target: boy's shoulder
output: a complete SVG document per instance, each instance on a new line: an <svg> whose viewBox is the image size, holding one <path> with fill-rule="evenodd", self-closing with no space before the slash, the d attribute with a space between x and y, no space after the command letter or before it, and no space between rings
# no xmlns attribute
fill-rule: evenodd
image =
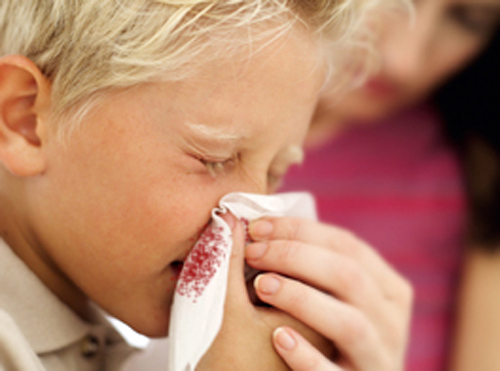
<svg viewBox="0 0 500 371"><path fill-rule="evenodd" d="M40 360L33 351L30 345L13 319L8 313L1 309L0 310L0 368L8 370L19 370L21 371L28 370L38 371L45 370Z"/></svg>
<svg viewBox="0 0 500 371"><path fill-rule="evenodd" d="M0 353L6 360L2 358L2 367L4 362L20 362L24 359L31 362L30 367L25 364L15 364L10 369L7 365L6 369L25 370L33 370L44 369L39 354L48 354L73 344L85 335L86 329L82 322L48 289L28 267L12 250L4 240L0 239Z"/></svg>
<svg viewBox="0 0 500 371"><path fill-rule="evenodd" d="M64 344L69 344L82 337L88 329L84 322L68 307L59 300L12 250L4 240L0 239L0 309L8 313L24 335L35 352L48 352Z"/></svg>
<svg viewBox="0 0 500 371"><path fill-rule="evenodd" d="M73 364L80 361L87 364L95 362L100 364L109 356L109 342L121 347L125 345L123 340L114 330L109 323L88 323L79 318L72 310L59 300L17 256L5 242L0 238L0 361L0 370L4 365L7 370L44 370L42 364L48 369L61 369L51 366L52 362L59 364L65 369L64 363ZM3 362L31 362L28 367L24 363L10 367Z"/></svg>

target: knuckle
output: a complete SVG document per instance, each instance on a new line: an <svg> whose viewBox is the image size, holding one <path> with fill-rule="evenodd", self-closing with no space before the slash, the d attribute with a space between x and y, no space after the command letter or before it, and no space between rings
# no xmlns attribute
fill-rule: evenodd
<svg viewBox="0 0 500 371"><path fill-rule="evenodd" d="M408 281L404 279L403 283L402 294L404 302L406 305L411 306L414 300L414 298L415 294L413 285Z"/></svg>
<svg viewBox="0 0 500 371"><path fill-rule="evenodd" d="M300 234L301 236L301 231L303 227L300 219L296 218L283 218L283 223L284 235L286 239L295 240L299 239Z"/></svg>
<svg viewBox="0 0 500 371"><path fill-rule="evenodd" d="M287 312L296 318L306 318L310 310L310 295L308 291L304 289L303 285L292 280L284 278L282 281L282 287L271 299L270 303L278 308Z"/></svg>
<svg viewBox="0 0 500 371"><path fill-rule="evenodd" d="M352 243L356 238L355 234L351 231L347 229L339 227L337 229L337 238L344 242L350 242Z"/></svg>
<svg viewBox="0 0 500 371"><path fill-rule="evenodd" d="M281 264L285 264L286 265L294 262L298 254L299 250L298 243L292 240L284 240L277 246L277 250L278 258Z"/></svg>
<svg viewBox="0 0 500 371"><path fill-rule="evenodd" d="M335 239L335 241L332 241L340 250L351 256L357 257L361 255L363 251L362 252L365 243L357 237L354 233L350 231L345 229L339 228L334 236L331 237Z"/></svg>
<svg viewBox="0 0 500 371"><path fill-rule="evenodd" d="M286 306L292 310L294 314L300 316L306 309L306 303L310 301L307 300L307 295L299 290L295 287L286 287L290 285L290 283L284 280L283 284L287 290L281 290L279 299L286 304Z"/></svg>
<svg viewBox="0 0 500 371"><path fill-rule="evenodd" d="M410 281L404 278L401 278L398 286L398 290L396 294L398 299L397 298L397 303L401 306L405 308L409 308L412 306L414 299L414 290L413 286Z"/></svg>
<svg viewBox="0 0 500 371"><path fill-rule="evenodd" d="M368 342L374 337L374 330L364 315L358 310L352 310L349 315L347 315L343 322L343 325L340 329L339 335L341 342L345 348L350 348L363 346Z"/></svg>
<svg viewBox="0 0 500 371"><path fill-rule="evenodd" d="M343 261L340 265L337 266L337 276L339 288L345 292L356 292L362 294L365 290L367 283L367 279L365 273L361 271L360 267L352 263Z"/></svg>
<svg viewBox="0 0 500 371"><path fill-rule="evenodd" d="M396 367L396 365L400 366L399 365L401 362L398 357L394 357L394 355L393 354L389 354L389 352L385 352L387 353L380 354L378 363L379 365L377 369L391 371L396 371L400 369L399 367Z"/></svg>

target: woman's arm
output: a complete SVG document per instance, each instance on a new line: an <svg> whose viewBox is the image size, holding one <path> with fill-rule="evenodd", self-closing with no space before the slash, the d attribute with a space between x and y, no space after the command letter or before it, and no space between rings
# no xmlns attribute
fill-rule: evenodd
<svg viewBox="0 0 500 371"><path fill-rule="evenodd" d="M464 269L464 273L460 299L458 305L458 315L454 349L451 364L451 371L495 371L500 370L500 252L489 252L482 249L473 249L468 255Z"/></svg>

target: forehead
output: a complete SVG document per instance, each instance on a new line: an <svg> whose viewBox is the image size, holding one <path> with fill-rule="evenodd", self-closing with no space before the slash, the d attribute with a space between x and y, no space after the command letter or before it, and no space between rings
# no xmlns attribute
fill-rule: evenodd
<svg viewBox="0 0 500 371"><path fill-rule="evenodd" d="M212 82L223 87L234 82L247 83L251 80L255 83L262 81L262 76L267 75L267 79L278 79L287 75L286 81L282 79L281 83L293 86L315 77L319 72L325 73L325 64L318 40L301 27L295 26L286 32L253 42L251 37L233 50L228 52L227 56L223 55L207 63L203 61L203 57L200 58L201 65L193 79L201 83L208 83Z"/></svg>
<svg viewBox="0 0 500 371"><path fill-rule="evenodd" d="M250 122L262 119L265 110L276 111L289 110L292 115L295 108L289 106L290 101L309 103L316 99L324 80L326 69L318 45L312 37L299 29L295 29L280 37L262 45L242 46L233 57L215 60L205 64L189 79L177 83L174 100L176 109L181 109L185 113L187 126L202 135L225 139L237 139L245 136L245 132L238 121Z"/></svg>

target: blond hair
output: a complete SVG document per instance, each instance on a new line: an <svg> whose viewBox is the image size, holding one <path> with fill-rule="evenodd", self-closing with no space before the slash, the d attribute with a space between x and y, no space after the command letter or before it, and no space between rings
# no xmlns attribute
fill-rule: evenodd
<svg viewBox="0 0 500 371"><path fill-rule="evenodd" d="M52 83L52 96L56 114L79 106L97 93L114 88L130 87L162 76L162 80L177 80L187 77L190 63L208 57L207 50L216 51L220 56L230 52L236 45L253 40L241 40L242 31L252 28L252 38L282 34L298 23L333 45L337 55L346 53L339 46L355 45L359 29L359 21L367 12L386 0L106 0L0 0L0 55L21 54L32 60Z"/></svg>

